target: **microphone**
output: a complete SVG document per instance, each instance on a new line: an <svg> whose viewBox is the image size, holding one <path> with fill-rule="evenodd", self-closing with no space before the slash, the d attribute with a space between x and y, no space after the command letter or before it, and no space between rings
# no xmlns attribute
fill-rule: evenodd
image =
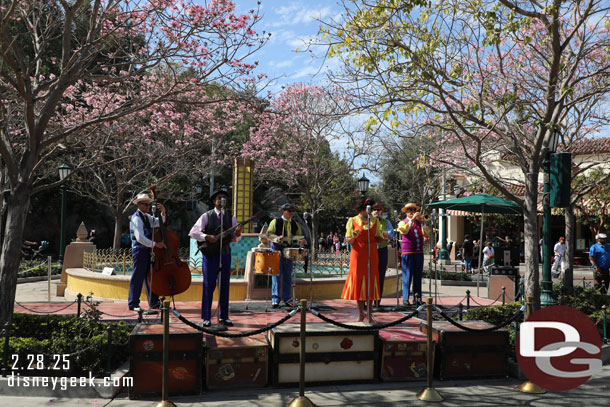
<svg viewBox="0 0 610 407"><path fill-rule="evenodd" d="M224 209L226 205L226 198L222 197L221 200L221 208L223 208Z"/></svg>
<svg viewBox="0 0 610 407"><path fill-rule="evenodd" d="M371 205L367 205L366 207L366 211L369 215L371 212Z"/></svg>
<svg viewBox="0 0 610 407"><path fill-rule="evenodd" d="M154 214L156 214L157 208L156 202L155 204L154 202L151 206L151 212Z"/></svg>
<svg viewBox="0 0 610 407"><path fill-rule="evenodd" d="M303 213L303 217L306 221L309 217L309 213L308 212L305 212Z"/></svg>

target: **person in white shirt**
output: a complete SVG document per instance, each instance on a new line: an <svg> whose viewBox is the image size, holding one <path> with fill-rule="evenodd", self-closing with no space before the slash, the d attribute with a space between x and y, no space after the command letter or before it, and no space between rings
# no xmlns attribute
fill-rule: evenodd
<svg viewBox="0 0 610 407"><path fill-rule="evenodd" d="M488 269L494 262L494 254L495 256L494 250L492 246L492 242L487 240L485 248L483 250L483 267L487 273L489 271Z"/></svg>
<svg viewBox="0 0 610 407"><path fill-rule="evenodd" d="M552 273L552 277L557 278L562 274L560 273L565 271L565 260L564 262L566 248L565 243L565 237L560 237L558 242L554 245L554 260L551 271ZM558 269L561 265L561 271Z"/></svg>

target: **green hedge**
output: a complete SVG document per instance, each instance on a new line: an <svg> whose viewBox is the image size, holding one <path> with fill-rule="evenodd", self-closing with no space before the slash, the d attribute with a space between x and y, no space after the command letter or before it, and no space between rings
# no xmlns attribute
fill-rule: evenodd
<svg viewBox="0 0 610 407"><path fill-rule="evenodd" d="M468 273L459 272L443 271L437 270L436 274L440 280L461 281L472 281L472 275ZM435 276L434 271L428 270L424 270L422 274L423 278L434 278Z"/></svg>
<svg viewBox="0 0 610 407"><path fill-rule="evenodd" d="M554 294L558 304L572 307L579 310L589 316L596 326L603 339L603 318L601 308L604 305L610 308L610 296L601 294L593 289L578 287L574 287L573 295L569 295L566 289L561 284L556 284L553 288ZM463 315L463 320L482 320L497 326L511 317L516 312L520 309L522 303L508 303L510 304L485 307L475 308L465 312ZM514 346L515 342L514 331L514 324L508 327L511 347L510 354L514 356ZM606 322L606 326L607 334L610 334L610 315L607 315Z"/></svg>
<svg viewBox="0 0 610 407"><path fill-rule="evenodd" d="M48 264L46 261L36 260L22 260L19 266L18 277L21 278L25 277L29 277L48 276ZM51 263L51 274L56 275L61 273L61 270L56 263Z"/></svg>
<svg viewBox="0 0 610 407"><path fill-rule="evenodd" d="M38 369L31 371L20 371L19 374L70 376L88 376L90 372L97 377L106 375L107 364L109 351L108 344L108 328L112 329L111 370L115 369L128 360L129 353L128 340L133 327L123 322L113 323L99 321L99 312L94 309L85 312L81 318L72 316L22 314L15 314L13 318L12 333L9 342L9 364L13 362L14 355L18 355L20 363L27 365L28 355L41 355L49 369ZM53 370L50 367L57 355L68 355L69 369ZM4 354L0 351L0 366L4 363ZM4 349L4 336L0 340L0 349Z"/></svg>

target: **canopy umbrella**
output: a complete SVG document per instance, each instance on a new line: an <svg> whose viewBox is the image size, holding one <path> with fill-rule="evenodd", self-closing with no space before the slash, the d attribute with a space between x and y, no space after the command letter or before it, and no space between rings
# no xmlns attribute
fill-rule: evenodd
<svg viewBox="0 0 610 407"><path fill-rule="evenodd" d="M485 213L508 214L522 214L522 209L520 205L512 201L506 200L502 198L488 194L477 194L459 198L436 202L426 205L427 207L458 210L469 212L481 213L480 242L481 248L479 251L479 273L482 266L483 238L484 217Z"/></svg>

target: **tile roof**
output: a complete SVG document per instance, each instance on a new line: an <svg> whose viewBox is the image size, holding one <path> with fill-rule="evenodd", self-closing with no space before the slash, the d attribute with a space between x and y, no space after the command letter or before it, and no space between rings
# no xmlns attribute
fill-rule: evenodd
<svg viewBox="0 0 610 407"><path fill-rule="evenodd" d="M573 145L568 151L574 154L585 154L606 153L610 153L610 137L605 137L603 138L597 138L585 139L578 142Z"/></svg>

